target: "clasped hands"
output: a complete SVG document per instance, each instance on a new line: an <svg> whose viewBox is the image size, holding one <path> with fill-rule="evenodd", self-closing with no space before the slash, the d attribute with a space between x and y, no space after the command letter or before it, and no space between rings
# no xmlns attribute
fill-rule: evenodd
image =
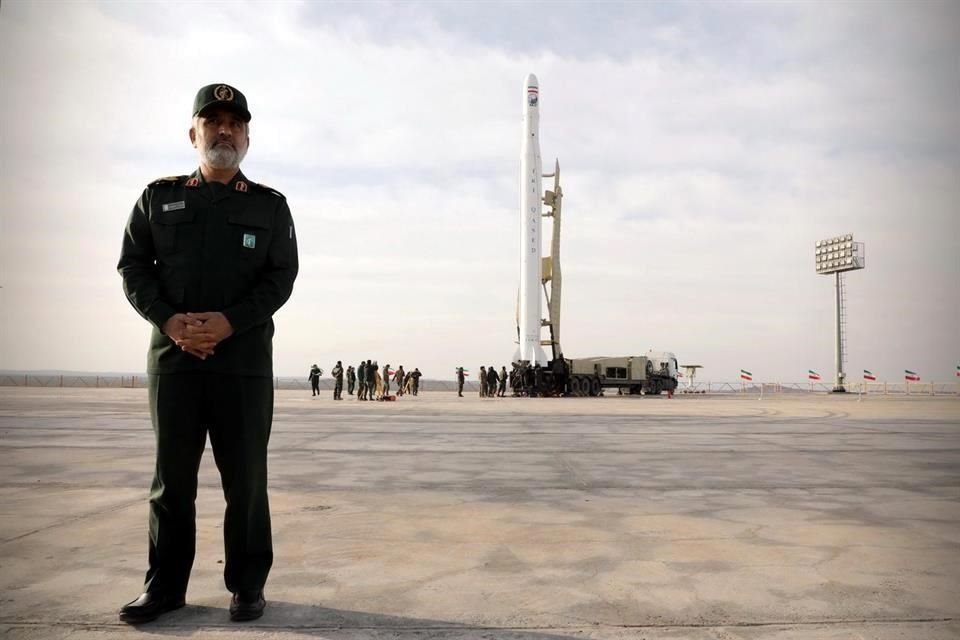
<svg viewBox="0 0 960 640"><path fill-rule="evenodd" d="M165 322L162 331L178 346L185 352L204 360L209 356L214 355L214 347L233 333L233 328L225 316L220 312L191 313L176 313Z"/></svg>

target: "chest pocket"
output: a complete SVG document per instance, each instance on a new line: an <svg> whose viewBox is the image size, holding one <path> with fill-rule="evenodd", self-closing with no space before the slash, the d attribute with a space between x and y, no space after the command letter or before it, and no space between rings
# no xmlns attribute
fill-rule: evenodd
<svg viewBox="0 0 960 640"><path fill-rule="evenodd" d="M227 219L230 230L230 241L234 246L233 255L244 265L260 266L265 262L271 238L270 214L260 211L243 210L228 213Z"/></svg>
<svg viewBox="0 0 960 640"><path fill-rule="evenodd" d="M158 255L163 256L178 253L193 245L198 231L194 223L197 212L188 209L154 212L152 230L154 237L155 248Z"/></svg>

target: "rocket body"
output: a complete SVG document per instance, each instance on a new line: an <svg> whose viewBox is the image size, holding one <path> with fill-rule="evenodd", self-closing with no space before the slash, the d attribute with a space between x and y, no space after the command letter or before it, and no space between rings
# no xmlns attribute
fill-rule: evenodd
<svg viewBox="0 0 960 640"><path fill-rule="evenodd" d="M519 329L519 346L515 360L528 361L531 366L536 363L547 365L547 359L541 344L541 314L542 252L541 234L542 220L542 168L539 139L539 88L536 75L528 74L523 89L523 138L521 148L519 220L520 218L520 276L518 321Z"/></svg>

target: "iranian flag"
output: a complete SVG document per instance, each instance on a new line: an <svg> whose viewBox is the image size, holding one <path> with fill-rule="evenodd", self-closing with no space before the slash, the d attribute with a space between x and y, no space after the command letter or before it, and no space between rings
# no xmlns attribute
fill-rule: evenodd
<svg viewBox="0 0 960 640"><path fill-rule="evenodd" d="M465 377L469 377L470 374L468 369L464 368L463 371ZM455 372L456 374L456 371Z"/></svg>
<svg viewBox="0 0 960 640"><path fill-rule="evenodd" d="M817 381L821 380L821 378L820 374L819 374L813 370L808 370L808 376L809 380L813 381Z"/></svg>
<svg viewBox="0 0 960 640"><path fill-rule="evenodd" d="M905 380L909 382L920 382L920 377L917 373L910 370L905 370Z"/></svg>
<svg viewBox="0 0 960 640"><path fill-rule="evenodd" d="M746 370L742 369L740 371L740 378L743 380L747 381L751 381L753 380L752 373Z"/></svg>
<svg viewBox="0 0 960 640"><path fill-rule="evenodd" d="M864 380L869 381L876 381L876 377L871 371L867 370L863 370L863 376Z"/></svg>

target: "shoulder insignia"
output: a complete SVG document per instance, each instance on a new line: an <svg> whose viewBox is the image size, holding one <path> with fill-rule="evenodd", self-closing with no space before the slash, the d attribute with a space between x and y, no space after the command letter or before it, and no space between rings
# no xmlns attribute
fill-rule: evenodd
<svg viewBox="0 0 960 640"><path fill-rule="evenodd" d="M262 191L268 192L281 198L286 198L283 194L275 189L267 185L260 183L250 182L250 185Z"/></svg>
<svg viewBox="0 0 960 640"><path fill-rule="evenodd" d="M248 191L248 186L246 182L240 180L235 183L235 191L244 192L244 193Z"/></svg>
<svg viewBox="0 0 960 640"><path fill-rule="evenodd" d="M199 179L196 177L191 177L186 181L185 186L188 187L198 187L199 185Z"/></svg>
<svg viewBox="0 0 960 640"><path fill-rule="evenodd" d="M180 176L173 176L163 177L155 180L148 185L151 186L157 186L163 184L171 184L175 183L180 182L188 178L185 174Z"/></svg>

